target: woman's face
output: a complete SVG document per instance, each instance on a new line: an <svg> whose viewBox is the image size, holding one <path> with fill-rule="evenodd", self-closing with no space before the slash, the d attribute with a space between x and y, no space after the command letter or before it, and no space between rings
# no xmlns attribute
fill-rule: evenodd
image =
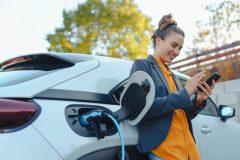
<svg viewBox="0 0 240 160"><path fill-rule="evenodd" d="M171 63L175 57L176 57L180 54L180 50L182 49L184 41L184 37L182 35L175 32L170 32L165 38L164 40L158 37L156 39L156 44L155 53L153 53L165 63Z"/></svg>

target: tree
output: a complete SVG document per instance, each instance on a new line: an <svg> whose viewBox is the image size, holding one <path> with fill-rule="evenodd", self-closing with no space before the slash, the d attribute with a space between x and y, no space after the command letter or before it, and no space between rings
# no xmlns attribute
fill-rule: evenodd
<svg viewBox="0 0 240 160"><path fill-rule="evenodd" d="M210 18L206 21L198 21L196 24L198 31L197 35L194 39L193 42L194 48L193 46L192 51L196 51L212 49L226 44L231 43L237 40L239 40L240 22L239 18L240 12L240 1L238 0L224 0L215 4L209 4L204 6L204 8L207 12Z"/></svg>
<svg viewBox="0 0 240 160"><path fill-rule="evenodd" d="M55 29L55 33L47 35L47 40L50 44L48 50L51 51L70 52L105 55L113 57L129 57L131 60L139 57L144 57L147 55L147 51L150 41L150 36L153 31L153 27L150 23L150 18L142 14L133 0L88 0L78 5L76 10L69 11L63 10L63 26Z"/></svg>

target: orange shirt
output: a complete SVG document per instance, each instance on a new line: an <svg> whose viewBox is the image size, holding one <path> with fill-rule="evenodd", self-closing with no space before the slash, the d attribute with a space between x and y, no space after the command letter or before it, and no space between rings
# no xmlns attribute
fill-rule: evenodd
<svg viewBox="0 0 240 160"><path fill-rule="evenodd" d="M166 138L165 139L159 146L152 150L153 153L158 156L165 160L200 160L200 156L198 152L197 148L190 131L186 115L184 110L180 109L176 109L174 113L170 129ZM163 72L166 79L168 83L168 85L170 92L174 92L177 91L177 88L173 78L171 72L165 64L164 64L159 60L155 60L158 62L159 66Z"/></svg>

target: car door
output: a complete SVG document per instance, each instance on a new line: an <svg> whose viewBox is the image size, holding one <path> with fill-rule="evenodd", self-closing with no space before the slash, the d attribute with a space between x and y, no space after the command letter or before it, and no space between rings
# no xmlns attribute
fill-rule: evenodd
<svg viewBox="0 0 240 160"><path fill-rule="evenodd" d="M217 107L216 106L214 102L209 98L207 101L205 109L193 120L193 125L195 133L194 134L200 150L202 160L239 160L240 156L239 148L240 144L240 126L237 122L232 119L230 119L226 121L222 121L219 116Z"/></svg>

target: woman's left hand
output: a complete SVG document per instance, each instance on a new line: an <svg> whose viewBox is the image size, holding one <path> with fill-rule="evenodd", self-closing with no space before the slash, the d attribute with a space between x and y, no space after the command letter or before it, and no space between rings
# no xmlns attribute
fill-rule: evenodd
<svg viewBox="0 0 240 160"><path fill-rule="evenodd" d="M202 91L199 90L197 96L197 100L196 98L197 102L197 106L201 105L203 102L204 101L211 95L212 89L213 89L215 85L215 81L213 79L211 87L204 81L205 82L200 82L198 85L198 87L202 89Z"/></svg>

